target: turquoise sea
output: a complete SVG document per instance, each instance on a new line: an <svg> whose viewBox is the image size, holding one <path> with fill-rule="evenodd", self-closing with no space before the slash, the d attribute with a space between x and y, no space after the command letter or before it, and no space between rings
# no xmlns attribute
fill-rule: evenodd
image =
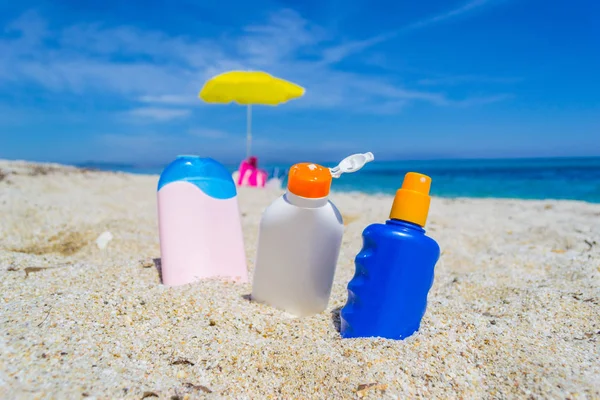
<svg viewBox="0 0 600 400"><path fill-rule="evenodd" d="M486 197L532 199L569 199L600 203L600 158L510 159L409 161L375 161L367 165L359 172L345 175L334 181L332 190L394 194L401 184L405 173L412 171L426 174L432 177L431 195L445 197ZM108 170L147 174L159 174L164 166L148 167L143 168L130 165L88 165L84 166ZM276 172L283 178L289 165L260 165L272 174ZM336 163L322 164L331 167ZM230 165L230 171L234 170L236 166Z"/></svg>

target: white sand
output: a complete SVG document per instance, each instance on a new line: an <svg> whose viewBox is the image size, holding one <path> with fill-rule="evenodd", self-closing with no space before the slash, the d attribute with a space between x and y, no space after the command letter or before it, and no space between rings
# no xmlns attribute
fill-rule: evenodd
<svg viewBox="0 0 600 400"><path fill-rule="evenodd" d="M348 222L328 311L306 319L290 319L277 310L246 300L252 287L212 281L172 289L160 285L158 271L149 260L160 257L156 218L156 177L81 171L64 167L0 161L0 258L1 303L0 314L0 398L43 398L163 398L403 398L600 398L600 205L565 201L433 199L427 229L443 249L421 331L404 341L366 339L342 340L336 328L336 312L346 301L346 286L354 271L353 258L361 248L361 231L371 222L384 221L391 205L391 197L333 193L332 198ZM249 266L252 270L260 212L280 193L261 190L241 190L239 194ZM104 231L114 236L101 251L95 242Z"/></svg>

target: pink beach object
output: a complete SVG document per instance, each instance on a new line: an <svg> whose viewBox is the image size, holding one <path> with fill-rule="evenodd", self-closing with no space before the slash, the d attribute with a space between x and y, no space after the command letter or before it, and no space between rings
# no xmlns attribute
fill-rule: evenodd
<svg viewBox="0 0 600 400"><path fill-rule="evenodd" d="M168 166L162 174L157 196L162 274L162 283L168 286L178 286L209 278L223 278L246 283L248 278L245 252L235 185L228 171L214 160L188 156L179 158Z"/></svg>
<svg viewBox="0 0 600 400"><path fill-rule="evenodd" d="M244 160L240 165L239 169L239 174L237 183L239 186L264 187L266 183L268 174L265 170L258 169L257 165L257 161L256 157L251 157L247 160Z"/></svg>

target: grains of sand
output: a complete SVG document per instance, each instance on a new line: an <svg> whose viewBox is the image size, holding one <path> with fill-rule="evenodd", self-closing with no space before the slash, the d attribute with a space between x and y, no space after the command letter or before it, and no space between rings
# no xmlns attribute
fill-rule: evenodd
<svg viewBox="0 0 600 400"><path fill-rule="evenodd" d="M0 283L0 398L125 398L130 399L257 398L600 398L599 340L600 336L600 205L571 201L540 201L433 198L427 231L443 248L421 331L406 340L359 339L341 340L339 334L339 310L346 301L346 285L354 273L353 258L361 247L361 232L369 223L386 220L392 197L333 193L330 198L348 218L329 308L319 315L302 319L289 318L280 311L247 300L252 286L211 280L170 289L160 284L160 259L156 214L156 177L86 171L55 165L0 162ZM243 189L239 197L249 267L251 276L261 213L280 191ZM95 239L106 230L114 237L105 249L98 249Z"/></svg>

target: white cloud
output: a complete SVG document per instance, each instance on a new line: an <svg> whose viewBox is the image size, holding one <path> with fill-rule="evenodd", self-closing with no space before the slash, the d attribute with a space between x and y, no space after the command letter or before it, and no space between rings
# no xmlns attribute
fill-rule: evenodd
<svg viewBox="0 0 600 400"><path fill-rule="evenodd" d="M247 64L259 67L271 68L275 65L287 61L295 61L300 52L318 48L327 37L325 31L320 27L312 24L295 11L288 9L284 9L276 13L272 14L266 23L247 26L244 30L245 34L239 38L235 44L236 48Z"/></svg>
<svg viewBox="0 0 600 400"><path fill-rule="evenodd" d="M152 131L133 133L109 133L95 136L95 152L105 154L103 160L117 162L125 159L131 162L149 164L163 164L173 160L178 154L194 154L216 158L222 161L238 161L244 157L245 151L245 138L241 136L233 138L226 133L215 130L204 129L192 130L183 135L166 129L162 131ZM266 140L258 138L253 144L263 146Z"/></svg>
<svg viewBox="0 0 600 400"><path fill-rule="evenodd" d="M192 97L191 96L177 95L170 95L167 94L163 95L148 95L139 97L138 101L145 103L157 103L164 104L181 105L192 104L196 105L201 103L196 96Z"/></svg>
<svg viewBox="0 0 600 400"><path fill-rule="evenodd" d="M179 119L185 117L189 115L191 111L187 109L177 109L161 108L148 107L144 108L139 108L133 109L127 112L128 115L141 118L142 119L148 119L158 121L169 121L175 119Z"/></svg>
<svg viewBox="0 0 600 400"><path fill-rule="evenodd" d="M6 26L5 31L9 33L20 33L20 36L17 40L22 48L26 48L39 45L43 39L49 35L46 21L36 12L31 10L24 13Z"/></svg>
<svg viewBox="0 0 600 400"><path fill-rule="evenodd" d="M520 82L521 78L503 77L493 77L473 75L458 75L456 76L443 76L418 80L417 84L427 86L452 86L467 83L489 83L508 84Z"/></svg>
<svg viewBox="0 0 600 400"><path fill-rule="evenodd" d="M409 30L413 29L422 28L431 25L453 18L457 17L472 11L475 9L488 5L497 0L472 0L459 7L454 9L416 22L411 24L404 28L404 30Z"/></svg>
<svg viewBox="0 0 600 400"><path fill-rule="evenodd" d="M188 131L188 135L189 134L195 137L210 139L224 139L230 137L228 133L220 130L207 128L193 128Z"/></svg>
<svg viewBox="0 0 600 400"><path fill-rule="evenodd" d="M454 102L454 105L462 107L466 107L479 106L483 105L490 104L506 100L515 97L511 94L500 94L496 95L488 96L473 97L463 100Z"/></svg>
<svg viewBox="0 0 600 400"><path fill-rule="evenodd" d="M0 39L0 86L12 84L33 83L53 92L69 92L83 95L110 94L149 106L131 111L129 115L166 121L187 116L192 111L182 107L202 104L197 96L204 82L213 75L232 69L263 69L273 74L298 83L308 89L304 97L286 104L285 108L340 108L369 113L384 109L388 112L397 111L414 102L425 102L439 107L454 104L443 92L411 88L376 75L352 73L337 69L336 64L346 58L360 53L392 37L396 33L386 34L367 39L340 43L332 33L310 22L293 10L285 9L271 15L266 22L250 24L244 28L242 36L217 38L196 38L168 35L162 32L143 30L129 26L108 27L100 24L77 24L50 32L44 19L31 11L9 25L14 37ZM487 3L485 0L476 0L458 9L417 23L413 27L432 24L463 13ZM181 109L167 109L162 106L179 106Z"/></svg>
<svg viewBox="0 0 600 400"><path fill-rule="evenodd" d="M179 154L188 154L197 152L198 148L194 148L179 137L170 133L145 132L138 134L122 134L110 133L97 136L94 145L96 152L104 154L103 160L110 162L117 162L125 159L131 162L139 162L160 163L167 162Z"/></svg>
<svg viewBox="0 0 600 400"><path fill-rule="evenodd" d="M328 48L323 51L323 61L327 63L334 63L342 60L350 55L361 52L387 40L395 36L395 33L389 33L380 35L364 40L348 42L337 46Z"/></svg>

